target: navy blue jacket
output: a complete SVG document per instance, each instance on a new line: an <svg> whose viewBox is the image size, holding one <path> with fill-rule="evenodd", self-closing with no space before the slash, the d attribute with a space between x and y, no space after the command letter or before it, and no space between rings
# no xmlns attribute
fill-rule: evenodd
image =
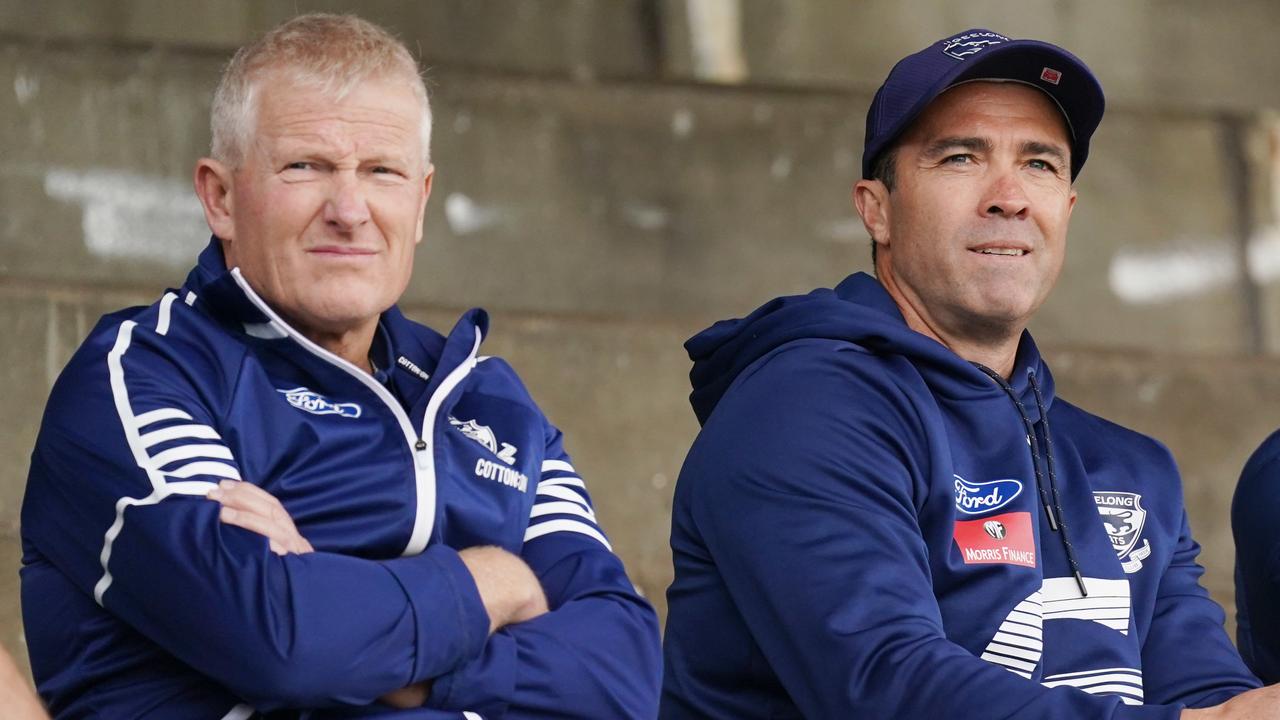
<svg viewBox="0 0 1280 720"><path fill-rule="evenodd" d="M746 319L722 322L690 340L692 403L703 426L678 479L671 527L676 579L669 589L662 718L1128 718L1176 718L1182 706L1210 706L1257 685L1222 631L1223 613L1199 584L1198 547L1189 533L1175 462L1160 443L1095 417L1054 396L1054 382L1029 335L1023 336L1009 382L908 328L894 303L875 279L858 273L832 289L771 301Z"/></svg>
<svg viewBox="0 0 1280 720"><path fill-rule="evenodd" d="M589 496L563 447L561 432L546 420L506 362L477 355L488 321L483 311L468 311L446 338L390 309L381 318L373 355L383 369L376 378L314 345L277 316L225 262L215 238L185 283L150 307L125 310L103 318L69 363L53 389L35 448L22 513L24 619L37 688L57 718L152 718L327 718L383 716L418 718L648 718L656 712L660 655L655 613L638 595L595 518ZM496 544L522 556L541 580L552 612L487 637L488 617L457 549ZM218 521L219 504L203 497L222 478L256 483L279 499L317 552L277 557L262 536ZM381 694L425 679L434 681L427 708L396 712L374 702Z"/></svg>
<svg viewBox="0 0 1280 720"><path fill-rule="evenodd" d="M1246 463L1233 499L1231 516L1236 552L1235 578L1237 611L1237 640L1240 651L1248 666L1267 684L1280 682L1280 554L1280 465L1280 430L1267 438Z"/></svg>

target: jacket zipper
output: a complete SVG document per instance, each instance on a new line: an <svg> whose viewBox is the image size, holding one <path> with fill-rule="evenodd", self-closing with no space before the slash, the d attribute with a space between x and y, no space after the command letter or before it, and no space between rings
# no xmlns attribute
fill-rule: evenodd
<svg viewBox="0 0 1280 720"><path fill-rule="evenodd" d="M444 401L453 390L471 371L477 363L477 356L482 340L482 333L477 326L473 346L467 358L450 372L432 394L424 412L422 433L415 443L421 472L418 477L419 502L413 532L403 555L416 555L426 548L434 524L436 480L434 457L430 446L439 412ZM428 493L431 498L430 512L424 515L425 506L420 500Z"/></svg>
<svg viewBox="0 0 1280 720"><path fill-rule="evenodd" d="M469 359L448 375L429 401L422 436L417 435L407 414L388 390L367 373L349 362L322 348L290 326L252 290L238 268L233 268L230 273L251 302L270 319L272 323L309 352L350 374L380 398L397 420L414 459L415 484L418 495L413 532L402 556L419 554L424 549L433 529L435 513L435 467L428 439L434 427L433 407L437 411L444 398L465 376L475 364L475 356L479 346L480 333L477 328L477 340Z"/></svg>

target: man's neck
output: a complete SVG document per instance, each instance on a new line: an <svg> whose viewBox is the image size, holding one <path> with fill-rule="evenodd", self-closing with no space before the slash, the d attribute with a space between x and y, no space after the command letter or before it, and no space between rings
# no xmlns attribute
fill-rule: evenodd
<svg viewBox="0 0 1280 720"><path fill-rule="evenodd" d="M1012 374L1021 337L1021 331L991 328L990 332L961 335L950 333L918 312L912 305L900 299L891 293L906 323L911 329L935 340L963 359L986 366L1008 380Z"/></svg>
<svg viewBox="0 0 1280 720"><path fill-rule="evenodd" d="M298 327L299 331L310 340L326 350L349 362L367 373L372 374L371 350L376 332L377 320L360 329L343 332L319 332L309 328Z"/></svg>

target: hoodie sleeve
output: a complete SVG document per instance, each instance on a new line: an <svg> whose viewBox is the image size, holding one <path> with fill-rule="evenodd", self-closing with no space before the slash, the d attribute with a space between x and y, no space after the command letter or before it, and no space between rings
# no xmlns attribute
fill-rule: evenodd
<svg viewBox="0 0 1280 720"><path fill-rule="evenodd" d="M434 681L429 706L445 709L474 711L488 720L527 718L648 720L656 715L661 669L661 652L656 613L635 589L597 520L586 485L563 448L561 431L547 424L547 446L521 554L542 583L551 612L524 623L508 626L493 635L479 658Z"/></svg>
<svg viewBox="0 0 1280 720"><path fill-rule="evenodd" d="M1280 515L1280 431L1270 436L1249 460L1243 471L1233 499L1231 517L1236 552L1235 579L1237 614L1237 640L1241 655L1250 668L1267 684L1280 682L1280 614L1273 611L1280 603L1280 525L1275 521Z"/></svg>
<svg viewBox="0 0 1280 720"><path fill-rule="evenodd" d="M381 562L323 552L283 556L274 555L263 536L219 522L219 505L203 497L220 479L242 480L227 427L217 411L225 388L234 387L234 363L217 363L167 338L168 314L154 327L127 321L90 339L64 374L50 401L34 454L23 513L24 538L69 581L106 610L182 662L189 665L263 712L276 708L368 703L384 693L446 672L481 652L489 621L470 575L455 552L437 544L418 556ZM24 602L41 602L39 587L24 588Z"/></svg>
<svg viewBox="0 0 1280 720"><path fill-rule="evenodd" d="M1195 561L1201 548L1192 538L1185 510L1182 514L1177 544L1170 563L1161 577L1151 624L1142 650L1144 695L1149 702L1182 703L1190 707L1209 707L1221 703L1242 692L1259 686L1231 644L1223 628L1225 614L1198 581L1205 570Z"/></svg>
<svg viewBox="0 0 1280 720"><path fill-rule="evenodd" d="M936 601L916 507L925 486L919 468L928 462L922 426L908 391L895 383L883 362L846 346L816 341L791 344L746 372L712 412L683 469L679 483L688 484L687 497L679 498L675 522L688 524L715 570L768 665L805 717L980 717L1047 720L1090 718L1178 718L1178 707L1127 707L1117 697L1093 696L1069 687L1047 688L980 659L947 639ZM695 644L726 642L715 633L715 618L684 618L685 624L705 626Z"/></svg>

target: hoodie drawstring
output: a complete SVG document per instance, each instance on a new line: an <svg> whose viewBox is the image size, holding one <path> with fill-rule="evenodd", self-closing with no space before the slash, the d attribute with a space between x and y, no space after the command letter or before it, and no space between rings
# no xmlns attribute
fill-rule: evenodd
<svg viewBox="0 0 1280 720"><path fill-rule="evenodd" d="M1066 518L1061 505L1059 492L1056 483L1056 476L1050 429L1042 394L1033 370L1027 370L1029 383L1033 391L1045 440L1044 462L1048 475L1049 494L1045 491L1044 480L1040 467L1040 450L1034 427L1021 401L1009 383L998 373L979 363L971 363L990 377L1004 390L1015 406L1024 425L1031 454L1038 493L1052 532L1059 532L1070 567L1083 597L1088 594L1069 534ZM1049 499L1051 493L1052 505Z"/></svg>

